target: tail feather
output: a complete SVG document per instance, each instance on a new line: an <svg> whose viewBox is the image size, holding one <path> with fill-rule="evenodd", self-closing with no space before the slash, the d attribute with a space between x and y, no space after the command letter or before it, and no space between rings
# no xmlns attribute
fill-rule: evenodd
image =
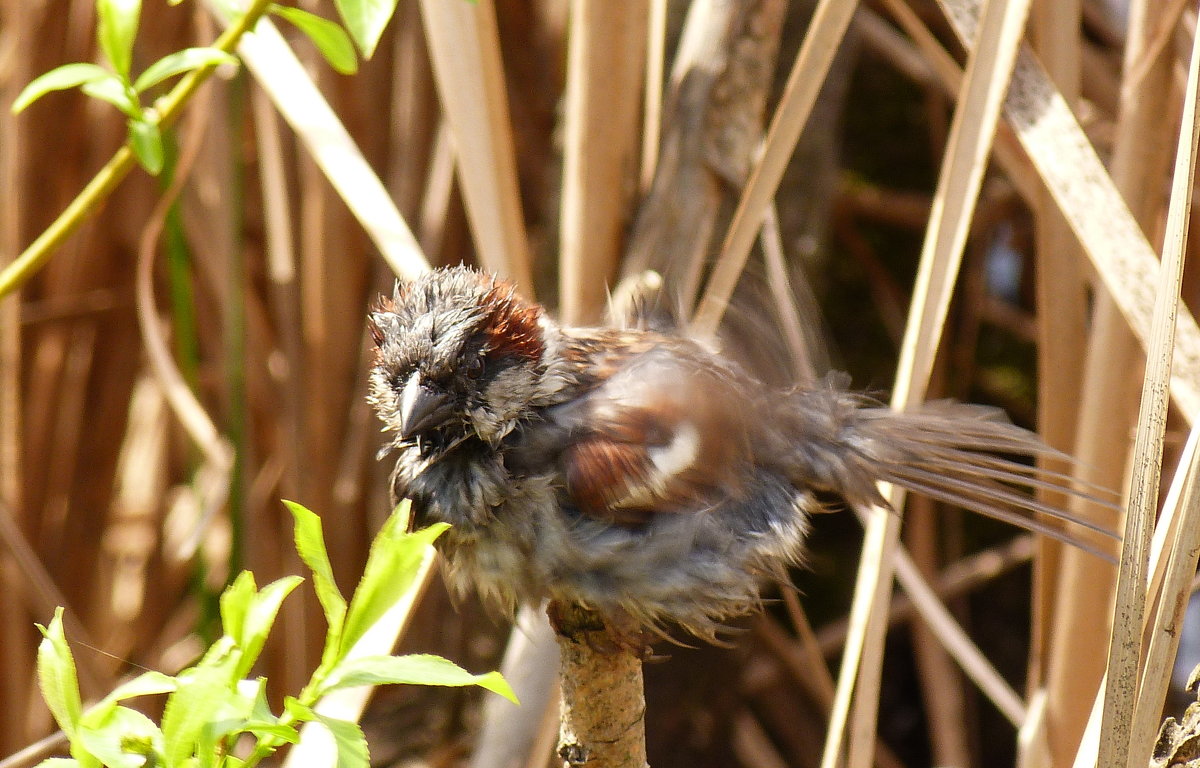
<svg viewBox="0 0 1200 768"><path fill-rule="evenodd" d="M942 486L922 483L911 478L896 482L908 490L941 501L959 506L969 510L1057 540L1080 549L1112 563L1116 562L1112 554L1082 538L1033 516L1022 515L1003 505L994 503L985 498L954 494ZM1106 535L1112 534L1101 527L1099 530ZM1056 512L1055 517L1061 516Z"/></svg>
<svg viewBox="0 0 1200 768"><path fill-rule="evenodd" d="M977 505L987 504L990 508L998 505L1020 519L1036 520L1036 517L1025 517L1022 512L1032 515L1040 514L1089 529L1106 536L1113 536L1112 530L1087 518L1039 501L1034 497L986 478L963 479L946 472L943 466L936 471L913 466L898 466L884 476L888 481L912 490L919 484L924 488L921 492L941 500L960 503L964 500Z"/></svg>
<svg viewBox="0 0 1200 768"><path fill-rule="evenodd" d="M852 394L828 388L799 390L790 396L785 415L795 441L785 459L795 481L838 494L854 504L883 502L873 482L883 480L928 497L953 504L1055 538L1111 560L1110 556L1092 539L1078 537L1071 529L1082 528L1115 539L1118 535L1089 515L1080 514L1037 500L1031 492L1045 489L1116 511L1115 494L1093 484L1083 484L1065 473L1044 469L1005 456L1070 458L1044 444L1035 434L1009 423L997 409L946 402L931 403L911 412L895 412Z"/></svg>
<svg viewBox="0 0 1200 768"><path fill-rule="evenodd" d="M997 480L1036 490L1042 490L1067 494L1114 510L1119 497L1110 490L1097 484L1079 480L1068 474L982 453L972 453L961 448L942 451L931 451L927 466L935 472L949 467L968 475ZM1052 514L1062 514L1062 510L1052 507Z"/></svg>

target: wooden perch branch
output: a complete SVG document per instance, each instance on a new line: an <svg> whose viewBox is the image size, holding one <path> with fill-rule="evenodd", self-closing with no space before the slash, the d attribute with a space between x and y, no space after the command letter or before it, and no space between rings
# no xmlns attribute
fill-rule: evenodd
<svg viewBox="0 0 1200 768"><path fill-rule="evenodd" d="M556 628L561 660L561 726L557 752L566 767L587 766L591 768L647 768L644 726L645 712L641 653L628 639L640 630L628 617L606 617L578 606L552 603L549 610Z"/></svg>

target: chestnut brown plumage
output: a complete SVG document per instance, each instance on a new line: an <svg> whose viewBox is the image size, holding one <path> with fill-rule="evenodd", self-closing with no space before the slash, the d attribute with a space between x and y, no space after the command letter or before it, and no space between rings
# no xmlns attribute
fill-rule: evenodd
<svg viewBox="0 0 1200 768"><path fill-rule="evenodd" d="M505 607L546 598L576 603L603 612L623 611L649 627L673 624L708 638L722 621L757 605L759 579L800 561L810 518L832 497L856 505L884 503L876 484L885 481L1073 543L1072 525L1104 531L1101 525L1040 503L1017 486L1071 490L1068 477L1039 471L1001 455L1049 453L1036 436L1003 420L995 409L943 402L900 414L833 384L782 391L765 386L728 359L690 339L643 330L560 327L538 305L522 301L507 283L469 268L439 269L403 284L370 315L378 350L370 379L370 400L393 439L383 453L395 455L392 495L411 498L418 521L447 521L453 526L443 537L450 584L495 598Z"/></svg>

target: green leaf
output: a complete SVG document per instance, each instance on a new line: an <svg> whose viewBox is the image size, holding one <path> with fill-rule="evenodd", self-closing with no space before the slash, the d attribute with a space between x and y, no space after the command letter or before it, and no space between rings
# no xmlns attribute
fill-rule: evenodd
<svg viewBox="0 0 1200 768"><path fill-rule="evenodd" d="M178 687L175 678L156 671L151 670L143 673L132 679L120 685L107 695L104 700L116 702L135 697L173 692Z"/></svg>
<svg viewBox="0 0 1200 768"><path fill-rule="evenodd" d="M258 737L273 737L287 743L298 743L299 735L295 728L277 722L261 721L247 721L241 727L242 732L250 733Z"/></svg>
<svg viewBox="0 0 1200 768"><path fill-rule="evenodd" d="M116 76L111 74L108 78L94 80L81 85L81 91L90 96L108 102L132 119L139 119L142 115L141 107L123 81Z"/></svg>
<svg viewBox="0 0 1200 768"><path fill-rule="evenodd" d="M249 571L242 571L220 596L219 603L220 612L224 633L233 639L234 643L240 647L244 646L245 617L250 604L257 592L257 588L253 573Z"/></svg>
<svg viewBox="0 0 1200 768"><path fill-rule="evenodd" d="M239 683L240 689L252 702L248 718L254 721L278 721L271 710L266 698L266 677L260 677L253 681L244 680Z"/></svg>
<svg viewBox="0 0 1200 768"><path fill-rule="evenodd" d="M287 576L270 584L254 596L249 605L245 618L244 634L241 642L242 656L237 668L236 677L243 677L248 673L260 654L283 601L291 591L304 580L298 576Z"/></svg>
<svg viewBox="0 0 1200 768"><path fill-rule="evenodd" d="M88 63L73 63L60 66L36 78L24 88L13 103L11 109L14 114L19 113L35 101L51 91L73 88L102 79L109 78L121 82L111 72L97 65Z"/></svg>
<svg viewBox="0 0 1200 768"><path fill-rule="evenodd" d="M194 762L195 768L217 768L221 763L221 758L225 751L224 745L232 743L232 738L238 731L242 721L228 718L211 720L204 723L195 740L193 750L195 755Z"/></svg>
<svg viewBox="0 0 1200 768"><path fill-rule="evenodd" d="M272 13L290 22L309 38L333 68L342 75L350 75L357 72L357 59L353 44L343 28L337 24L324 18L297 8L275 5L270 8Z"/></svg>
<svg viewBox="0 0 1200 768"><path fill-rule="evenodd" d="M94 723L105 717L117 706L118 702L134 697L172 692L178 687L175 679L161 673L153 671L148 671L119 686L83 714L83 721Z"/></svg>
<svg viewBox="0 0 1200 768"><path fill-rule="evenodd" d="M497 671L475 676L448 660L435 655L418 654L405 656L367 656L345 661L334 668L326 681L322 693L342 688L366 685L395 684L407 684L449 686L477 685L500 695L516 703L520 703L506 680Z"/></svg>
<svg viewBox="0 0 1200 768"><path fill-rule="evenodd" d="M332 734L337 748L337 768L369 768L369 754L367 744L361 728L354 722L327 717L318 713L314 713L317 720L321 722Z"/></svg>
<svg viewBox="0 0 1200 768"><path fill-rule="evenodd" d="M78 739L89 752L110 768L140 768L147 764L159 764L163 741L162 734L154 723L141 713L126 707L116 707L91 723L92 718L85 716L78 733ZM153 761L147 759L151 755L155 756Z"/></svg>
<svg viewBox="0 0 1200 768"><path fill-rule="evenodd" d="M214 667L195 667L181 672L177 679L180 687L168 697L161 720L164 745L163 749L167 765L178 765L193 753L205 727L208 723L222 719L231 702L241 698L230 682L226 670Z"/></svg>
<svg viewBox="0 0 1200 768"><path fill-rule="evenodd" d="M371 58L382 34L393 14L398 4L397 0L334 0L347 30L365 59Z"/></svg>
<svg viewBox="0 0 1200 768"><path fill-rule="evenodd" d="M143 92L174 76L202 67L226 64L237 65L239 59L219 49L207 47L194 47L181 50L167 55L150 65L134 82L134 90L139 93Z"/></svg>
<svg viewBox="0 0 1200 768"><path fill-rule="evenodd" d="M315 590L329 628L327 635L324 657L328 657L331 665L339 646L347 610L347 604L335 581L324 541L320 517L300 504L285 500L284 504L292 513L295 520L295 545L300 557L313 574ZM326 664L326 658L322 658L322 664Z"/></svg>
<svg viewBox="0 0 1200 768"><path fill-rule="evenodd" d="M82 707L75 664L65 637L62 619L64 609L58 606L48 627L37 626L43 635L37 654L37 669L39 686L43 697L55 720L70 740L75 738L82 711Z"/></svg>
<svg viewBox="0 0 1200 768"><path fill-rule="evenodd" d="M116 71L123 79L128 80L131 66L133 43L137 33L141 6L140 0L97 0L97 29L99 44L106 57Z"/></svg>
<svg viewBox="0 0 1200 768"><path fill-rule="evenodd" d="M257 719L256 713L260 703L267 719L275 720L266 704L265 677L254 680L238 680L235 687L227 696L223 705L214 710L210 718L202 727L195 741L195 753L198 757L196 768L212 768L224 764L221 759L224 750L220 748L221 743L232 744L236 736L244 730L248 720Z"/></svg>
<svg viewBox="0 0 1200 768"><path fill-rule="evenodd" d="M180 673L176 678L179 683L183 683L185 674L190 674L199 669L214 669L220 671L231 684L237 678L233 673L237 666L241 653L233 639L228 635L224 635L208 647L200 660L191 668Z"/></svg>
<svg viewBox="0 0 1200 768"><path fill-rule="evenodd" d="M145 120L131 119L129 123L129 135L130 145L139 163L150 175L157 176L161 171L164 163L165 153L161 134L157 123Z"/></svg>
<svg viewBox="0 0 1200 768"><path fill-rule="evenodd" d="M408 514L404 504L389 518L372 543L363 575L351 600L341 642L341 657L393 606L406 596L409 591L418 587L416 580L420 564L431 548L433 542L449 525L440 523L410 534L405 531Z"/></svg>
<svg viewBox="0 0 1200 768"><path fill-rule="evenodd" d="M284 710L288 714L297 722L307 722L315 720L317 716L311 707L307 706L294 696L285 696L284 701Z"/></svg>

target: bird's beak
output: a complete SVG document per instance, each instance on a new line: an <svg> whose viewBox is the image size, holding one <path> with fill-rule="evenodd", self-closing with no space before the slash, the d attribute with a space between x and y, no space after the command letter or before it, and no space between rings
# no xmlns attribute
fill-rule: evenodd
<svg viewBox="0 0 1200 768"><path fill-rule="evenodd" d="M449 414L449 410L445 408L449 400L448 394L433 390L422 381L419 373L414 373L408 380L401 394L400 403L400 425L399 434L402 439L407 439L425 429L436 426L445 421Z"/></svg>

